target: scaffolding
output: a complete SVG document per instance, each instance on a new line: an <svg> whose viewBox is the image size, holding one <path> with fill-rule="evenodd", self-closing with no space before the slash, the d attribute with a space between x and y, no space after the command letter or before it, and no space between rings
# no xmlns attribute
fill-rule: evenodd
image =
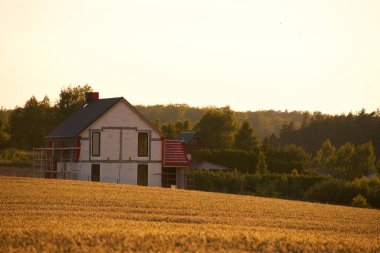
<svg viewBox="0 0 380 253"><path fill-rule="evenodd" d="M53 148L55 147L47 148L42 147L40 148L33 148L33 176L48 178L69 179L78 179L80 175L80 170L78 164L79 153L80 147L67 147Z"/></svg>

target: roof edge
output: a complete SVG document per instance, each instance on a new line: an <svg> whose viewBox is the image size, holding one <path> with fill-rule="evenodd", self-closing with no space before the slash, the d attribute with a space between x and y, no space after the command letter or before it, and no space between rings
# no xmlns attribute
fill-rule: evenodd
<svg viewBox="0 0 380 253"><path fill-rule="evenodd" d="M166 137L162 132L155 128L153 124L143 115L128 101L123 97L122 96L122 101L131 109L146 123L162 138L166 138Z"/></svg>

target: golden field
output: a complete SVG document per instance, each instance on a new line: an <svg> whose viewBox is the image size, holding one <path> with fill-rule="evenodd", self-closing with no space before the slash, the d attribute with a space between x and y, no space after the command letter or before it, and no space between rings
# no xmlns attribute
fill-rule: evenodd
<svg viewBox="0 0 380 253"><path fill-rule="evenodd" d="M380 252L380 211L339 206L264 198L180 190L99 183L72 181L6 177L0 177L0 252L119 252L123 251L164 252Z"/></svg>

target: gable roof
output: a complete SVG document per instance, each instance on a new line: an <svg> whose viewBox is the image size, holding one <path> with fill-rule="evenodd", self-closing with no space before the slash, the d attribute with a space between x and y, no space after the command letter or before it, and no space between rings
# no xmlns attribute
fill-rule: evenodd
<svg viewBox="0 0 380 253"><path fill-rule="evenodd" d="M87 104L83 107L76 111L65 120L56 128L46 135L45 138L73 137L75 137L78 135L111 108L117 103L123 99L121 96L116 98L100 99Z"/></svg>
<svg viewBox="0 0 380 253"><path fill-rule="evenodd" d="M126 100L122 97L99 99L87 104L78 110L76 111L65 120L56 128L44 137L47 138L53 138L72 137L76 137L115 105L121 100L127 106L146 123L153 129L162 137L164 137L161 132L155 129L151 122L150 122L133 106Z"/></svg>

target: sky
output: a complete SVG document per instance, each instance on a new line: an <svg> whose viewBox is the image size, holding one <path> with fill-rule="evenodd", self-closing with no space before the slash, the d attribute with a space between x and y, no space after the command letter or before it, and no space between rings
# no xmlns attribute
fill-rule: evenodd
<svg viewBox="0 0 380 253"><path fill-rule="evenodd" d="M61 89L69 86L90 84L104 98L122 96L134 105L175 104L186 104L200 107L229 105L236 111L277 110L320 111L324 113L336 114L356 112L364 108L370 112L380 107L380 1L376 0L232 0L228 1L220 0L103 0L0 0L0 107L11 109L23 105L33 95L40 100L47 94L53 104L57 100Z"/></svg>

